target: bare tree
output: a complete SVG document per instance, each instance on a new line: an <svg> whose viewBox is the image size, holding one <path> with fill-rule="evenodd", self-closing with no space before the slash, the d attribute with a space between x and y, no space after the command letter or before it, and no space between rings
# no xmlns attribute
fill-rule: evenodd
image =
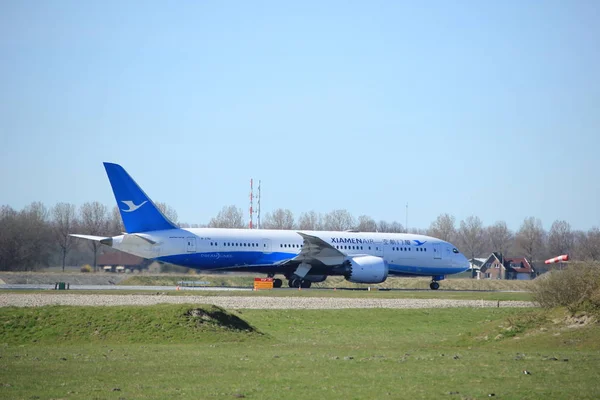
<svg viewBox="0 0 600 400"><path fill-rule="evenodd" d="M5 270L11 270L18 266L21 258L20 255L20 242L19 237L21 233L18 228L18 212L8 205L7 205L0 208L0 269Z"/></svg>
<svg viewBox="0 0 600 400"><path fill-rule="evenodd" d="M223 207L216 217L212 218L207 226L214 228L244 228L246 227L244 222L242 210L233 205Z"/></svg>
<svg viewBox="0 0 600 400"><path fill-rule="evenodd" d="M75 205L67 203L57 203L52 209L51 213L53 218L52 222L54 235L56 242L60 248L62 263L62 270L64 273L67 256L72 246L72 242L69 234L74 232L74 227L77 222L76 219L76 212Z"/></svg>
<svg viewBox="0 0 600 400"><path fill-rule="evenodd" d="M506 222L502 221L498 221L493 225L488 227L487 231L489 238L490 243L493 251L499 252L505 256L507 255L508 251L511 247L512 241L514 240L514 236L513 232L508 229Z"/></svg>
<svg viewBox="0 0 600 400"><path fill-rule="evenodd" d="M455 217L446 213L438 216L436 221L432 222L428 231L428 235L438 238L442 240L450 242L454 241L456 234L455 221Z"/></svg>
<svg viewBox="0 0 600 400"><path fill-rule="evenodd" d="M280 208L275 210L271 213L267 213L262 222L262 227L269 229L278 229L289 230L294 229L294 218L293 213L288 209L284 209Z"/></svg>
<svg viewBox="0 0 600 400"><path fill-rule="evenodd" d="M576 258L582 260L596 261L600 260L600 230L598 227L594 227L586 232L574 232L575 240L575 246L577 250Z"/></svg>
<svg viewBox="0 0 600 400"><path fill-rule="evenodd" d="M377 232L378 230L377 224L374 219L366 215L361 215L358 219L358 223L357 230L361 232Z"/></svg>
<svg viewBox="0 0 600 400"><path fill-rule="evenodd" d="M377 230L378 232L389 233L401 233L405 232L405 230L402 224L396 221L394 221L390 223L386 221L382 220L377 224Z"/></svg>
<svg viewBox="0 0 600 400"><path fill-rule="evenodd" d="M109 229L109 224L107 216L107 207L97 201L95 202L87 202L80 207L80 218L83 230L88 234L97 236L106 235ZM93 253L94 258L93 261L94 273L97 269L97 253L100 246L99 242L90 240L91 241L87 241Z"/></svg>
<svg viewBox="0 0 600 400"><path fill-rule="evenodd" d="M178 215L175 209L163 202L154 203L159 210L159 211L172 222L176 225L178 224Z"/></svg>
<svg viewBox="0 0 600 400"><path fill-rule="evenodd" d="M465 220L461 220L458 235L462 244L466 250L465 253L471 257L469 258L475 258L476 256L481 254L484 243L483 224L480 218L476 216L470 216Z"/></svg>
<svg viewBox="0 0 600 400"><path fill-rule="evenodd" d="M19 228L23 230L24 240L21 245L23 258L25 267L29 269L34 269L43 265L48 265L50 257L50 244L52 241L52 234L48 218L49 213L46 207L40 202L33 202L22 210L19 214L20 218Z"/></svg>
<svg viewBox="0 0 600 400"><path fill-rule="evenodd" d="M543 248L545 232L539 219L532 217L527 217L524 221L517 233L516 240L518 246L524 254L527 259L533 264L536 259L542 252Z"/></svg>
<svg viewBox="0 0 600 400"><path fill-rule="evenodd" d="M325 215L325 229L333 231L343 231L353 229L356 225L355 221L352 215L346 210L340 210L335 210Z"/></svg>
<svg viewBox="0 0 600 400"><path fill-rule="evenodd" d="M313 230L317 231L319 230L323 230L322 216L318 213L314 211L309 211L300 215L298 222L298 228L301 230Z"/></svg>
<svg viewBox="0 0 600 400"><path fill-rule="evenodd" d="M109 234L114 235L119 235L125 231L120 211L118 206L114 206L112 209L109 222Z"/></svg>
<svg viewBox="0 0 600 400"><path fill-rule="evenodd" d="M574 236L569 223L563 220L558 220L553 222L548 237L548 249L553 256L556 256L569 253L572 249L574 244Z"/></svg>

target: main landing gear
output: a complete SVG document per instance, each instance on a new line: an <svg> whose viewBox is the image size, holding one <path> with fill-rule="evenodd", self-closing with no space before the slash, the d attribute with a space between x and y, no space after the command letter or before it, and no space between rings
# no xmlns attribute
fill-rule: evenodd
<svg viewBox="0 0 600 400"><path fill-rule="evenodd" d="M292 288L310 288L311 286L311 281L302 279L300 278L291 278L288 282L289 287Z"/></svg>

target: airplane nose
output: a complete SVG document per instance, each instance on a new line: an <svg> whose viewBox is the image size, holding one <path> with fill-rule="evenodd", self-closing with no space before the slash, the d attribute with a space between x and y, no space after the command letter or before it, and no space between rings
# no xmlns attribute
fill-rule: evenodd
<svg viewBox="0 0 600 400"><path fill-rule="evenodd" d="M470 268L470 264L468 259L462 254L460 254L459 257L458 263L460 268L464 268L462 269L467 270Z"/></svg>

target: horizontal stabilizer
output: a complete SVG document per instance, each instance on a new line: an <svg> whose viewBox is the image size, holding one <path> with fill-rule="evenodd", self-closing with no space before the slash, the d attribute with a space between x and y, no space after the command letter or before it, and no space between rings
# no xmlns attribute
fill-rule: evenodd
<svg viewBox="0 0 600 400"><path fill-rule="evenodd" d="M88 235L74 234L70 234L69 236L90 240L96 241L106 245L111 246L112 244L112 238L110 237L98 236Z"/></svg>

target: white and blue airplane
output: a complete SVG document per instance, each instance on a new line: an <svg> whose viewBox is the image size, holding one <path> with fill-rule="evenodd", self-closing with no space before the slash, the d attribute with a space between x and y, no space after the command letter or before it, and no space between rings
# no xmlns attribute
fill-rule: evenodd
<svg viewBox="0 0 600 400"><path fill-rule="evenodd" d="M119 236L108 237L74 234L70 236L96 241L124 252L145 258L200 270L215 271L238 271L260 273L272 277L279 274L286 278L290 287L307 288L314 282L322 282L329 276L342 276L350 282L372 284L384 282L389 275L400 276L428 276L432 278L430 289L437 290L445 275L463 272L469 268L468 260L450 243L432 237L412 234L357 232L247 229L198 228L186 229L180 228L167 218L121 166L113 163L104 163L123 222L126 232ZM281 287L283 283L281 279L274 279L274 287Z"/></svg>

